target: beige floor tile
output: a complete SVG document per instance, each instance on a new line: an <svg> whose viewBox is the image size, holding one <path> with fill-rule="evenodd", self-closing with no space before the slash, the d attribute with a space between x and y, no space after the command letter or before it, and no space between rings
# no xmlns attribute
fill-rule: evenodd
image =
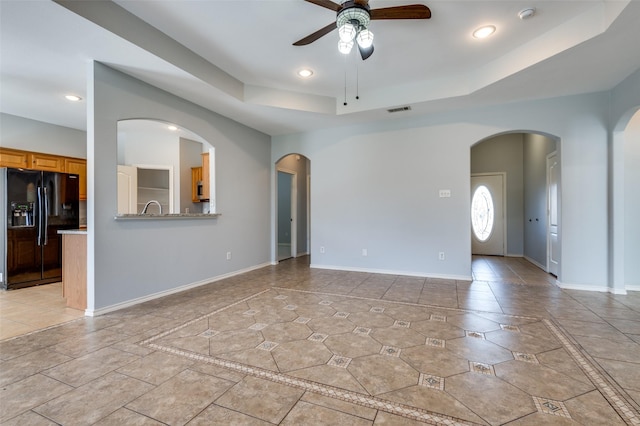
<svg viewBox="0 0 640 426"><path fill-rule="evenodd" d="M231 425L254 426L268 426L273 424L254 417L249 416L245 414L212 404L201 413L188 423L189 426L227 426Z"/></svg>
<svg viewBox="0 0 640 426"><path fill-rule="evenodd" d="M640 355L636 360L636 362L627 362L608 359L596 358L596 362L607 371L607 372L622 388L640 392Z"/></svg>
<svg viewBox="0 0 640 426"><path fill-rule="evenodd" d="M234 386L215 402L217 405L255 417L265 421L277 424L288 414L291 409L298 401L304 392L295 388L251 377L248 377Z"/></svg>
<svg viewBox="0 0 640 426"><path fill-rule="evenodd" d="M494 376L470 372L448 378L445 383L445 391L451 395L487 422L491 424L502 424L532 413L536 411L535 405L530 395ZM476 392L475 389L482 389L482 392Z"/></svg>
<svg viewBox="0 0 640 426"><path fill-rule="evenodd" d="M104 348L44 371L42 374L72 386L77 387L90 382L129 363L140 358L136 355L110 348Z"/></svg>
<svg viewBox="0 0 640 426"><path fill-rule="evenodd" d="M0 387L16 382L55 366L71 360L72 358L58 353L49 349L43 349L4 361L0 366Z"/></svg>
<svg viewBox="0 0 640 426"><path fill-rule="evenodd" d="M155 352L130 363L118 369L117 372L146 382L154 385L158 385L162 383L183 371L194 363L186 358L172 355L160 352Z"/></svg>
<svg viewBox="0 0 640 426"><path fill-rule="evenodd" d="M300 400L292 409L283 420L280 424L284 426L297 426L302 424L333 425L343 425L347 424L357 426L363 426L372 425L372 421L361 418L338 411L301 401Z"/></svg>
<svg viewBox="0 0 640 426"><path fill-rule="evenodd" d="M2 423L3 426L58 426L58 424L32 411L28 411L7 421Z"/></svg>
<svg viewBox="0 0 640 426"><path fill-rule="evenodd" d="M29 377L25 379L0 388L0 419L0 423L10 419L61 395L66 393L74 388L58 381L42 375L38 374Z"/></svg>
<svg viewBox="0 0 640 426"><path fill-rule="evenodd" d="M130 426L162 426L164 424L145 416L127 409L125 408L121 408L93 424L93 426L119 426L123 425Z"/></svg>
<svg viewBox="0 0 640 426"><path fill-rule="evenodd" d="M7 339L37 330L38 327L31 325L24 324L6 319L0 319L0 339L2 340Z"/></svg>
<svg viewBox="0 0 640 426"><path fill-rule="evenodd" d="M612 408L602 395L597 391L593 391L564 402L570 414L572 419L581 424L587 425L592 424L613 425L625 425L624 421Z"/></svg>
<svg viewBox="0 0 640 426"><path fill-rule="evenodd" d="M101 377L85 385L81 386L54 399L50 398L48 402L35 408L34 411L61 424L70 425L86 425L91 424L105 417L133 399L152 389L151 385L129 377L115 373L111 373Z"/></svg>
<svg viewBox="0 0 640 426"><path fill-rule="evenodd" d="M375 409L354 404L337 399L310 392L306 392L301 400L309 403L324 407L361 418L374 421L377 412Z"/></svg>
<svg viewBox="0 0 640 426"><path fill-rule="evenodd" d="M352 360L348 367L348 371L360 382L370 395L377 395L418 384L419 372L412 367L407 363L399 358L385 355L372 355L370 356L362 357Z"/></svg>
<svg viewBox="0 0 640 426"><path fill-rule="evenodd" d="M219 378L189 370L185 370L144 395L126 405L129 409L170 425L184 425L197 415L233 385L233 383Z"/></svg>

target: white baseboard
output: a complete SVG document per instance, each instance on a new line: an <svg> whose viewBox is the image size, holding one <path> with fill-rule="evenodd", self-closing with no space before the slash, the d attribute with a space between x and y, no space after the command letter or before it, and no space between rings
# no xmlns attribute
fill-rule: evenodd
<svg viewBox="0 0 640 426"><path fill-rule="evenodd" d="M319 269L337 270L355 272L362 272L380 274L397 275L421 277L457 280L472 281L471 275L460 275L438 274L422 272L407 271L389 270L377 269L363 268L339 266L311 264L309 267Z"/></svg>
<svg viewBox="0 0 640 426"><path fill-rule="evenodd" d="M626 290L629 291L640 291L640 285L626 285Z"/></svg>
<svg viewBox="0 0 640 426"><path fill-rule="evenodd" d="M208 284L248 272L268 266L272 265L275 263L268 262L218 276L209 278L196 282L184 285L145 296L133 299L98 309L85 309L85 316L97 316L129 307L152 300L163 297Z"/></svg>
<svg viewBox="0 0 640 426"><path fill-rule="evenodd" d="M546 272L548 272L546 267L539 263L535 260L527 256L523 256L524 259L533 264L541 269Z"/></svg>
<svg viewBox="0 0 640 426"><path fill-rule="evenodd" d="M617 289L611 288L607 286L593 285L577 284L563 283L556 279L556 285L560 288L568 290L575 290L597 292L602 292L615 294L622 295L626 295L627 291L624 289Z"/></svg>

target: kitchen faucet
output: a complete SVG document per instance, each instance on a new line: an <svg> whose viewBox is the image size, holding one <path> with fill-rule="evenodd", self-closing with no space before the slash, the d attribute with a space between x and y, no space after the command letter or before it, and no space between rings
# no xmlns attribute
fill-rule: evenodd
<svg viewBox="0 0 640 426"><path fill-rule="evenodd" d="M162 215L162 207L160 203L156 200L151 200L147 202L142 210L141 214L147 214L147 210L150 204L155 204L158 206L159 210L159 214Z"/></svg>

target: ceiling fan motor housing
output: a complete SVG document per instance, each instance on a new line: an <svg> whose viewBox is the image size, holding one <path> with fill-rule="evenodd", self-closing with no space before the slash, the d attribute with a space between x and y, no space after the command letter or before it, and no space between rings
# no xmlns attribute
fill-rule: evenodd
<svg viewBox="0 0 640 426"><path fill-rule="evenodd" d="M347 23L350 23L357 28L368 28L370 21L370 7L368 6L368 2L358 2L351 0L343 3L342 9L338 12L336 22L338 28Z"/></svg>

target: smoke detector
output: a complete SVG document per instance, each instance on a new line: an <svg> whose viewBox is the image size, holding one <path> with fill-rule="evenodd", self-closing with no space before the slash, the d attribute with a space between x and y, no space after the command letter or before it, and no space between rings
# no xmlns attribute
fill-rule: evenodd
<svg viewBox="0 0 640 426"><path fill-rule="evenodd" d="M536 9L532 7L528 8L526 8L522 10L518 13L518 17L522 20L525 20L530 18L534 16L536 12Z"/></svg>

